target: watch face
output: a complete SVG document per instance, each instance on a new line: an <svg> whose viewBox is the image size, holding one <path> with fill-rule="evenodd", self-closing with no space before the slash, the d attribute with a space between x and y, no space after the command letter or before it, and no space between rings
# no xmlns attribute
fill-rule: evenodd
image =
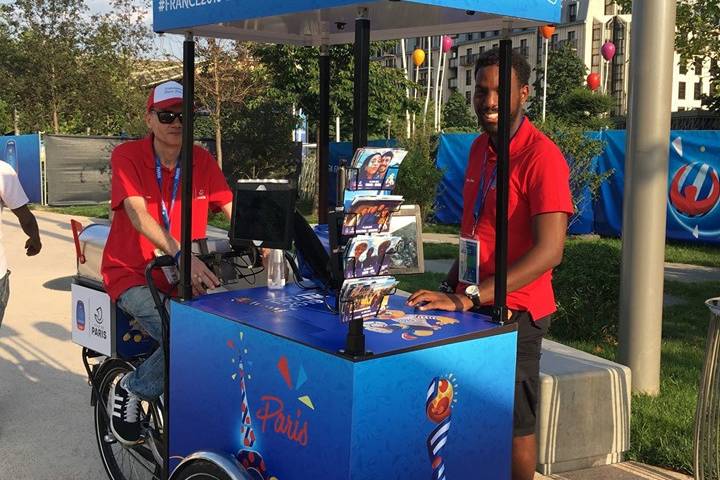
<svg viewBox="0 0 720 480"><path fill-rule="evenodd" d="M469 285L465 290L465 294L468 296L477 296L479 295L479 291L478 286L473 284L474 285Z"/></svg>

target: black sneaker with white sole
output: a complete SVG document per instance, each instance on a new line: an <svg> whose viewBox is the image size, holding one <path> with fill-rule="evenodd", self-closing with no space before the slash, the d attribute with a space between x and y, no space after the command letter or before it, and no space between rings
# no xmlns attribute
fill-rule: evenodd
<svg viewBox="0 0 720 480"><path fill-rule="evenodd" d="M113 434L117 440L126 445L134 445L141 442L140 409L140 400L138 396L131 392L125 387L124 383L127 377L126 373L115 385L108 399L108 412L110 416L110 427Z"/></svg>

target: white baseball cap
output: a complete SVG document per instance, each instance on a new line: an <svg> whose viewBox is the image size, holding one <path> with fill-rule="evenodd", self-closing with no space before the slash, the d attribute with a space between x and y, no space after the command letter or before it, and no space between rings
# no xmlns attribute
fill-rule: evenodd
<svg viewBox="0 0 720 480"><path fill-rule="evenodd" d="M167 108L175 105L182 104L183 98L183 86L179 83L175 81L169 81L158 85L151 90L147 102L147 111Z"/></svg>

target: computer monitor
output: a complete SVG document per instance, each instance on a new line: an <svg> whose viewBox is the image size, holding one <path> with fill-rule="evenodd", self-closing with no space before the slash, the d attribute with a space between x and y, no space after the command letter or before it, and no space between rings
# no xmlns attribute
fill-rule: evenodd
<svg viewBox="0 0 720 480"><path fill-rule="evenodd" d="M235 247L241 247L254 246L260 248L272 248L290 250L293 236L293 215L295 207L296 189L291 187L287 180L265 179L253 179L251 180L240 180L235 184L232 212L231 226L229 234L231 244Z"/></svg>

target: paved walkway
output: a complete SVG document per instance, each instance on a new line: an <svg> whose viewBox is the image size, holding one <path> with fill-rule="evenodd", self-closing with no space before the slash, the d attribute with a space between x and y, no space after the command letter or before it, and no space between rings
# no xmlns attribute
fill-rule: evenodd
<svg viewBox="0 0 720 480"><path fill-rule="evenodd" d="M89 389L80 355L80 348L70 341L70 277L75 274L75 254L68 216L36 211L44 249L35 257L26 257L23 248L26 239L12 213L5 209L3 213L2 240L11 269L11 297L0 332L0 460L0 479L37 480L92 480L106 478L96 446Z"/></svg>
<svg viewBox="0 0 720 480"><path fill-rule="evenodd" d="M548 476L536 474L535 480L692 480L692 477L651 466L646 465L635 462L625 462L620 464L598 467L572 472Z"/></svg>

